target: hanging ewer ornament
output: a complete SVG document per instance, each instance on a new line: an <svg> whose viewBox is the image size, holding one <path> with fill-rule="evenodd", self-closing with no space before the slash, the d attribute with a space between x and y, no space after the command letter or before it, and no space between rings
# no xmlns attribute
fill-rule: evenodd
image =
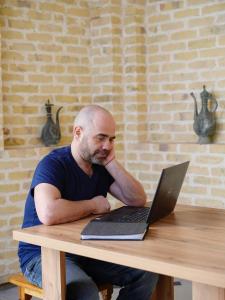
<svg viewBox="0 0 225 300"><path fill-rule="evenodd" d="M200 93L201 101L201 109L199 113L198 111L198 107L196 98L193 92L190 93L190 94L194 100L194 121L193 128L195 132L199 137L198 142L200 144L208 144L212 142L212 138L215 132L216 127L216 123L215 112L218 106L218 104L216 100L212 95L212 94L207 91L205 86L204 84L203 89L204 90Z"/></svg>
<svg viewBox="0 0 225 300"><path fill-rule="evenodd" d="M64 107L59 107L56 113L56 122L53 121L52 114L52 108L53 104L50 103L49 100L48 100L45 105L46 110L47 114L47 120L42 130L41 136L41 140L42 140L45 146L55 145L59 142L61 138L61 134L59 120L59 114L60 110Z"/></svg>

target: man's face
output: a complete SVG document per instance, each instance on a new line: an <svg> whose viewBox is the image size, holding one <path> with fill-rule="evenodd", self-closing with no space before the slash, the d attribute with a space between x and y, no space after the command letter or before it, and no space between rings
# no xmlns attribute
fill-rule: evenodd
<svg viewBox="0 0 225 300"><path fill-rule="evenodd" d="M94 119L92 126L83 130L82 137L80 144L80 156L86 161L90 163L98 164L102 165L108 156L114 148L115 130L115 123L109 119L108 122L103 122L104 120L99 121Z"/></svg>

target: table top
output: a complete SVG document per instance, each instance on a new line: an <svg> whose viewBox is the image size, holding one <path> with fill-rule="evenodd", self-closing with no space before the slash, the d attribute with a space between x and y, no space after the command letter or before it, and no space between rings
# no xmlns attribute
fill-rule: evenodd
<svg viewBox="0 0 225 300"><path fill-rule="evenodd" d="M80 240L80 234L84 226L92 218L86 218L78 221L65 224L50 226L41 225L29 228L16 230L12 233L14 239L57 250L76 254L112 262L175 277L225 288L225 210L184 205L177 205L175 211L169 216L151 225L144 241L94 241Z"/></svg>

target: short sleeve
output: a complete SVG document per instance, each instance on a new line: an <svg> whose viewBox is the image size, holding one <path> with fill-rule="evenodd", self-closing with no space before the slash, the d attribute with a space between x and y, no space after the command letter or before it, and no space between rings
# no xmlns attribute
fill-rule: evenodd
<svg viewBox="0 0 225 300"><path fill-rule="evenodd" d="M31 191L32 197L34 193L34 189L38 184L43 183L47 183L52 185L59 189L62 193L62 191L64 184L65 177L64 175L65 171L62 163L57 157L53 157L50 155L48 155L40 161L35 171L32 182L31 187Z"/></svg>

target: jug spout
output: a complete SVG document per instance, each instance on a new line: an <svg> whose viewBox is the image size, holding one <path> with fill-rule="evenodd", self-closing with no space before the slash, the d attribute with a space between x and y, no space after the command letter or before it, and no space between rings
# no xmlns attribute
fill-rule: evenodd
<svg viewBox="0 0 225 300"><path fill-rule="evenodd" d="M58 133L58 138L60 141L61 136L61 132L59 120L59 114L61 110L63 107L61 107L63 106L59 107L56 113L56 126Z"/></svg>
<svg viewBox="0 0 225 300"><path fill-rule="evenodd" d="M195 96L193 92L190 93L190 94L192 97L194 101L194 119L195 121L198 115L198 110L197 101Z"/></svg>

